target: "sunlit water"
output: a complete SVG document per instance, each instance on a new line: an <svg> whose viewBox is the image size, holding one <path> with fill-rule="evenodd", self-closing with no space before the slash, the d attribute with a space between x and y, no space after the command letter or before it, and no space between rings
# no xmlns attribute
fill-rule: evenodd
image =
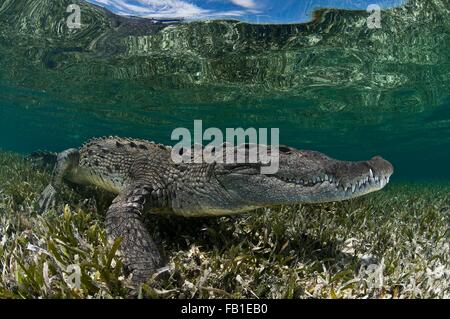
<svg viewBox="0 0 450 319"><path fill-rule="evenodd" d="M171 132L178 127L192 128L194 119L202 119L205 127L253 127L280 128L281 143L300 148L318 150L340 159L362 160L378 154L390 160L396 168L395 180L450 180L450 5L447 0L409 1L406 5L383 12L381 29L369 29L366 22L367 12L323 11L312 23L300 25L252 25L235 22L198 22L170 25L160 25L149 22L119 18L86 3L82 4L82 29L70 31L66 25L66 7L74 1L35 0L31 1L3 0L0 5L0 146L3 150L27 153L38 149L57 150L78 146L91 137L109 135L140 137L172 145Z"/></svg>

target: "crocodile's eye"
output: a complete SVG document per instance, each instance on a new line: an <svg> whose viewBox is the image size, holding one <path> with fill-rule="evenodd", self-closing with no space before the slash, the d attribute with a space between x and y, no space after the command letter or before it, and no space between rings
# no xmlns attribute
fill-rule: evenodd
<svg viewBox="0 0 450 319"><path fill-rule="evenodd" d="M293 151L293 149L287 146L280 145L279 147L279 151L283 153L289 153Z"/></svg>

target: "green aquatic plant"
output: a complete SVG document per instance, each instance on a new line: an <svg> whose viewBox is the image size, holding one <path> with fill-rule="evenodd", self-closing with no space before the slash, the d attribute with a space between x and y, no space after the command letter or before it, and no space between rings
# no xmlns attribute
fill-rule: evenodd
<svg viewBox="0 0 450 319"><path fill-rule="evenodd" d="M449 298L450 256L449 249L450 185L392 184L384 191L349 201L317 205L304 205L261 210L259 213L233 217L188 219L177 217L152 217L152 223L148 223L149 230L164 244L171 268L164 276L152 278L136 292L131 292L128 277L117 251L121 241L113 243L106 240L103 222L106 209L111 198L93 189L74 191L66 187L59 207L40 215L35 210L37 197L49 180L50 174L15 154L0 152L0 298L126 298L132 296L147 298L421 298ZM78 269L81 276L78 287L72 280L73 269Z"/></svg>

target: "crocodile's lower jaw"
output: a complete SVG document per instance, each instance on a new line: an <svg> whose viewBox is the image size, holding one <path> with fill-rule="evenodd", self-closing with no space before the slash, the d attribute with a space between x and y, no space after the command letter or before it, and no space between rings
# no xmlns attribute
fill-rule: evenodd
<svg viewBox="0 0 450 319"><path fill-rule="evenodd" d="M341 192L342 196L346 198L352 198L358 196L364 195L369 193L383 189L389 182L390 176L384 176L374 180L370 180L366 182L362 181L358 183L353 184L352 186L348 186L344 189L343 185L338 187Z"/></svg>
<svg viewBox="0 0 450 319"><path fill-rule="evenodd" d="M327 202L347 200L374 192L383 189L389 182L390 176L386 175L373 178L363 179L344 185L338 182L334 182L326 180L309 186L300 185L297 183L288 183L294 187L310 188L310 193L318 195L315 196L311 196L309 200L306 198L304 202L314 203L321 202Z"/></svg>

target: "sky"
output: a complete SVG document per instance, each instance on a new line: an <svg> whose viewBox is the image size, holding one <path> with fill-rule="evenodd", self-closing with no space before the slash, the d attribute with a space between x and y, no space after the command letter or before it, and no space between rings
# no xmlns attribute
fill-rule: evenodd
<svg viewBox="0 0 450 319"><path fill-rule="evenodd" d="M152 18L182 18L187 20L224 19L232 19L254 23L294 23L305 22L309 20L314 9L326 7L337 8L366 10L370 4L376 4L383 8L388 8L398 6L404 3L404 0L87 0L87 1L104 7L117 14L124 15L131 15Z"/></svg>

